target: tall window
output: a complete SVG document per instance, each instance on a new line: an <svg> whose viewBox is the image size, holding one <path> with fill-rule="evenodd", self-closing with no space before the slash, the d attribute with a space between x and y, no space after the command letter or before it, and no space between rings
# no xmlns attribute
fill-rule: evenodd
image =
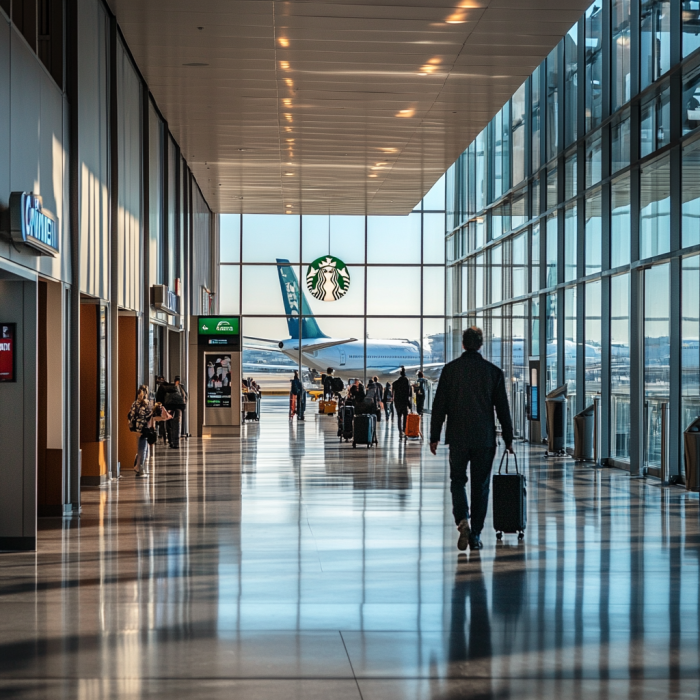
<svg viewBox="0 0 700 700"><path fill-rule="evenodd" d="M682 182L682 243L684 247L700 244L700 140L696 140L683 149Z"/></svg>
<svg viewBox="0 0 700 700"><path fill-rule="evenodd" d="M564 38L565 72L565 147L577 139L577 128L578 80L578 24L575 24Z"/></svg>
<svg viewBox="0 0 700 700"><path fill-rule="evenodd" d="M514 186L520 183L526 176L526 165L525 160L526 154L527 104L526 100L527 92L527 83L524 83L515 93L511 101L512 105L511 111L512 165L512 178Z"/></svg>
<svg viewBox="0 0 700 700"><path fill-rule="evenodd" d="M546 61L547 71L546 70L547 92L546 98L547 102L546 135L546 159L549 160L556 155L559 145L559 55L560 45L558 45L549 55Z"/></svg>
<svg viewBox="0 0 700 700"><path fill-rule="evenodd" d="M602 107L603 87L602 64L603 57L602 48L602 29L603 7L602 0L596 0L585 13L586 65L586 127L587 131L599 125L602 119Z"/></svg>
<svg viewBox="0 0 700 700"><path fill-rule="evenodd" d="M641 0L641 51L640 64L641 86L643 90L670 69L670 26L671 4L670 0Z"/></svg>
<svg viewBox="0 0 700 700"><path fill-rule="evenodd" d="M682 339L681 362L682 381L681 392L681 430L685 430L692 421L700 415L700 296L697 291L700 287L700 256L694 255L683 260L682 279L682 320L681 331Z"/></svg>
<svg viewBox="0 0 700 700"><path fill-rule="evenodd" d="M610 403L611 421L611 456L623 460L629 459L630 413L630 274L626 273L612 277L611 284L610 334L611 338L611 399Z"/></svg>
<svg viewBox="0 0 700 700"><path fill-rule="evenodd" d="M631 97L631 65L630 58L631 0L612 0L612 49L611 53L612 71L612 107L613 111L627 103Z"/></svg>
<svg viewBox="0 0 700 700"><path fill-rule="evenodd" d="M542 67L538 66L533 73L530 80L531 88L531 97L532 103L531 108L532 142L531 146L532 154L532 171L534 172L538 170L542 163L541 156L541 127L542 123L541 86L541 77Z"/></svg>
<svg viewBox="0 0 700 700"><path fill-rule="evenodd" d="M640 183L640 206L641 210L640 225L640 257L646 258L670 251L670 161L668 156L664 156L641 168Z"/></svg>

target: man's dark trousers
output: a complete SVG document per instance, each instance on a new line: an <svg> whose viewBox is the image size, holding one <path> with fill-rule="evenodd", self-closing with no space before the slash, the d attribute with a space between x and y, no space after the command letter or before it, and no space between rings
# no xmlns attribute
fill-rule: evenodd
<svg viewBox="0 0 700 700"><path fill-rule="evenodd" d="M487 511L490 486L490 475L497 447L482 447L472 448L451 444L449 454L450 466L451 491L453 507L453 513L456 524L469 517L469 508L466 493L467 469L469 465L471 481L471 498L472 506L470 527L472 532L477 535L482 531Z"/></svg>
<svg viewBox="0 0 700 700"><path fill-rule="evenodd" d="M408 414L409 408L408 404L403 404L394 402L397 415L397 426L400 434L405 434L407 416Z"/></svg>

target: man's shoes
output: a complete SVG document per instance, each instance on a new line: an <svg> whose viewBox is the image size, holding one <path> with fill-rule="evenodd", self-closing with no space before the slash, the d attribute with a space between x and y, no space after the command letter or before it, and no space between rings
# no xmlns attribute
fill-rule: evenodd
<svg viewBox="0 0 700 700"><path fill-rule="evenodd" d="M471 532L468 520L464 519L456 526L460 534L457 545L460 551L465 551L467 547L471 540Z"/></svg>
<svg viewBox="0 0 700 700"><path fill-rule="evenodd" d="M468 539L469 541L469 546L471 550L479 550L483 548L483 543L481 542L480 535L476 534L470 534Z"/></svg>

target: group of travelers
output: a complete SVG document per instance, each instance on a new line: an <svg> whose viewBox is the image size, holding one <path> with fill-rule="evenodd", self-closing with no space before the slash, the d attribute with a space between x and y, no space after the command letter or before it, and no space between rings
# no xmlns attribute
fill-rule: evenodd
<svg viewBox="0 0 700 700"><path fill-rule="evenodd" d="M156 392L154 395L146 384L139 386L136 398L132 405L128 415L129 430L139 435L137 452L133 467L137 477L145 478L149 476L148 468L149 446L155 444L159 438L172 449L179 449L181 436L186 435L186 411L188 396L179 374L172 382L167 382L163 376L156 377Z"/></svg>

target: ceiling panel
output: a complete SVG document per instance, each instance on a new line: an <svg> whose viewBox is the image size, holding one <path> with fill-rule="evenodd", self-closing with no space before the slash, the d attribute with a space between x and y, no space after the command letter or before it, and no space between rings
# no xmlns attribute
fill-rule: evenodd
<svg viewBox="0 0 700 700"><path fill-rule="evenodd" d="M272 213L407 214L588 7L589 0L412 0L281 2L262 0L110 0L128 45L212 209L222 213Z"/></svg>

